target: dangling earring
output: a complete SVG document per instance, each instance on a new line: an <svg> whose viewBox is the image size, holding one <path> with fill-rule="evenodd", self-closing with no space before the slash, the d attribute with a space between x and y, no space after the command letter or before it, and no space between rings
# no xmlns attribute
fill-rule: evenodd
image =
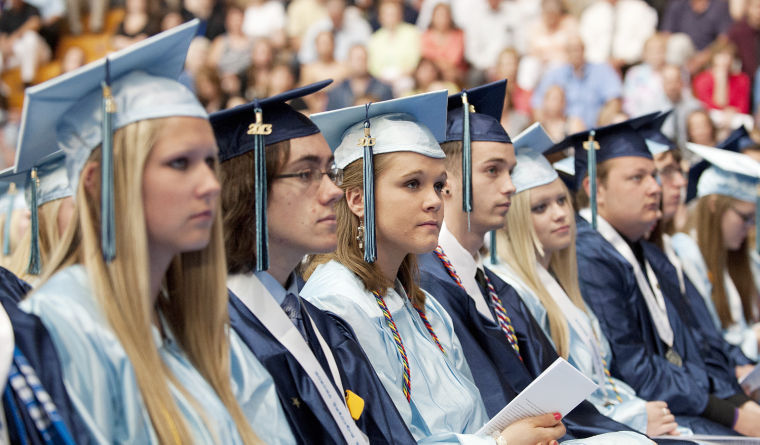
<svg viewBox="0 0 760 445"><path fill-rule="evenodd" d="M363 250L364 244L364 229L363 222L364 221L360 220L360 223L357 229L358 235L357 233L356 239L358 243L359 250Z"/></svg>

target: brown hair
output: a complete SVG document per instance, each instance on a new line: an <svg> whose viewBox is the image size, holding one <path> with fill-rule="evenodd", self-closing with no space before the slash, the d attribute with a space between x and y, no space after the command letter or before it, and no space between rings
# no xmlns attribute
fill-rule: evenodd
<svg viewBox="0 0 760 445"><path fill-rule="evenodd" d="M712 285L712 291L711 296L722 325L724 328L733 324L722 271L727 270L739 293L742 303L745 320L750 324L756 320L752 309L756 306L757 290L753 281L749 255L746 237L739 249L733 251L727 250L724 246L723 234L720 229L723 215L738 201L728 196L713 194L700 198L687 224L687 229L696 229L697 242L708 270L708 277Z"/></svg>
<svg viewBox="0 0 760 445"><path fill-rule="evenodd" d="M304 274L304 279L308 278L318 265L334 260L342 264L358 276L368 291L385 295L387 289L393 286L393 281L383 276L376 263L365 263L362 251L359 247L357 237L360 220L350 209L346 199L341 199L336 205L337 227L337 248L335 252L310 256ZM418 283L418 273L416 255L412 254L407 254L402 262L397 276L411 301L417 308L424 310L425 296ZM352 189L363 189L363 161L361 158L345 167L343 173L343 182L341 187L344 191ZM396 153L387 153L374 156L374 171L375 179L383 175ZM382 219L382 214L376 216Z"/></svg>
<svg viewBox="0 0 760 445"><path fill-rule="evenodd" d="M459 140L454 141L450 141L439 144L446 155L445 160L445 166L446 170L450 176L461 177L462 163L463 142Z"/></svg>
<svg viewBox="0 0 760 445"><path fill-rule="evenodd" d="M253 150L226 161L220 164L220 181L222 185L221 202L223 216L224 238L228 273L232 274L249 272L254 270L257 252L255 246L256 231L255 227L254 194L254 159ZM286 140L266 146L267 191L270 191L274 176L278 175L289 159L290 149L290 140Z"/></svg>

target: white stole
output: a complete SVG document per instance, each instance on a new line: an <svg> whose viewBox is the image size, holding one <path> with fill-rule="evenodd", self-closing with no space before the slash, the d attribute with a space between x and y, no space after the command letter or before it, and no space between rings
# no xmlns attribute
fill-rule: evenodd
<svg viewBox="0 0 760 445"><path fill-rule="evenodd" d="M368 438L357 426L348 410L345 400L335 389L298 329L282 309L268 290L254 274L236 274L228 277L227 284L229 288L258 319L264 326L295 358L312 381L348 444L369 444ZM335 359L329 347L311 318L306 314L317 336L321 348L327 360L333 380L341 392L344 390Z"/></svg>

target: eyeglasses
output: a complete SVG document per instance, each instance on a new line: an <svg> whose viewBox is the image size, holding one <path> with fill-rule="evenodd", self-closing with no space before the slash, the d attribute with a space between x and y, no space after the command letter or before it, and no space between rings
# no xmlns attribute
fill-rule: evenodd
<svg viewBox="0 0 760 445"><path fill-rule="evenodd" d="M661 182L662 180L671 181L675 179L679 176L683 179L684 177L683 171L677 166L673 165L668 165L662 169L658 170L657 175Z"/></svg>
<svg viewBox="0 0 760 445"><path fill-rule="evenodd" d="M743 213L741 212L737 209L735 207L731 206L730 208L735 214L739 216L745 225L754 225L755 223L755 214L754 212L749 214Z"/></svg>
<svg viewBox="0 0 760 445"><path fill-rule="evenodd" d="M322 171L317 169L311 168L292 173L287 173L274 176L274 179L293 178L298 178L302 183L306 184L317 183L321 181L323 175L327 175L330 180L337 186L342 185L343 179L343 170L338 168L336 164L332 164L327 171Z"/></svg>

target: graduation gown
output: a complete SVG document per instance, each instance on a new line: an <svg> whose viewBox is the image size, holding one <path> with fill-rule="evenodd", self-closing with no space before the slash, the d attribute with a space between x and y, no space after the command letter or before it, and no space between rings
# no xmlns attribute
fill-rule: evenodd
<svg viewBox="0 0 760 445"><path fill-rule="evenodd" d="M233 328L272 376L279 397L291 428L299 443L345 443L343 436L312 381L295 358L266 328L238 297L230 291L230 320ZM336 361L344 389L350 390L362 398L366 404L356 424L368 437L371 444L407 444L415 441L379 380L350 327L338 318L320 310L306 300L300 299L303 320L311 318L333 353ZM311 324L307 322L304 326L309 337L308 344L326 374L330 377L330 371Z"/></svg>
<svg viewBox="0 0 760 445"><path fill-rule="evenodd" d="M418 256L421 287L433 295L449 314L476 383L484 399L489 415L493 416L558 358L553 346L518 295L512 288L486 267L485 272L500 297L515 330L523 361L519 359L494 319L488 319L479 313L471 297L453 281L439 259L434 253ZM562 419L568 431L564 439L583 438L611 432L622 431L634 434L632 429L603 415L589 401L584 401ZM642 443L649 443L645 436L638 436Z"/></svg>
<svg viewBox="0 0 760 445"><path fill-rule="evenodd" d="M62 366L64 384L74 405L82 418L94 443L102 444L123 443L153 444L158 442L152 423L143 403L131 362L105 317L91 289L87 271L82 265L74 265L58 272L19 305L23 310L38 315L49 332ZM192 436L199 443L242 444L235 423L213 389L192 365L172 336L168 326L164 326L168 339L162 339L157 329L153 329L153 337L163 362L174 376L190 393L195 402L171 384L170 390ZM255 433L271 444L295 444L275 392L271 377L235 334L230 332L230 366L234 393ZM197 412L197 407L203 407L203 414Z"/></svg>
<svg viewBox="0 0 760 445"><path fill-rule="evenodd" d="M649 262L657 278L664 298L669 322L674 334L673 348L682 358L683 366L676 366L666 359L667 347L658 335L645 301L634 276L633 268L604 237L596 231L581 216L576 216L577 234L576 241L581 292L588 306L593 310L610 345L613 357L610 372L633 387L639 396L648 400L665 400L673 414L684 416L699 416L705 410L709 393L721 398L727 398L741 391L734 379L733 383L715 374L710 374L690 331L680 317L676 296L681 294L675 269L662 251L651 243L640 241L644 256ZM732 434L731 430L700 417L699 421L684 424L697 433Z"/></svg>
<svg viewBox="0 0 760 445"><path fill-rule="evenodd" d="M0 267L0 302L11 320L16 348L22 353L35 372L40 383L55 405L57 411L76 444L89 444L89 434L70 400L63 383L60 363L49 334L38 317L18 309L17 304L31 289L29 285L4 268ZM9 438L11 443L23 443L22 440L34 445L46 443L40 435L32 417L22 401L14 393L14 403L18 410L23 431L18 431L8 415L11 411L7 399L3 398L3 406L9 428Z"/></svg>

